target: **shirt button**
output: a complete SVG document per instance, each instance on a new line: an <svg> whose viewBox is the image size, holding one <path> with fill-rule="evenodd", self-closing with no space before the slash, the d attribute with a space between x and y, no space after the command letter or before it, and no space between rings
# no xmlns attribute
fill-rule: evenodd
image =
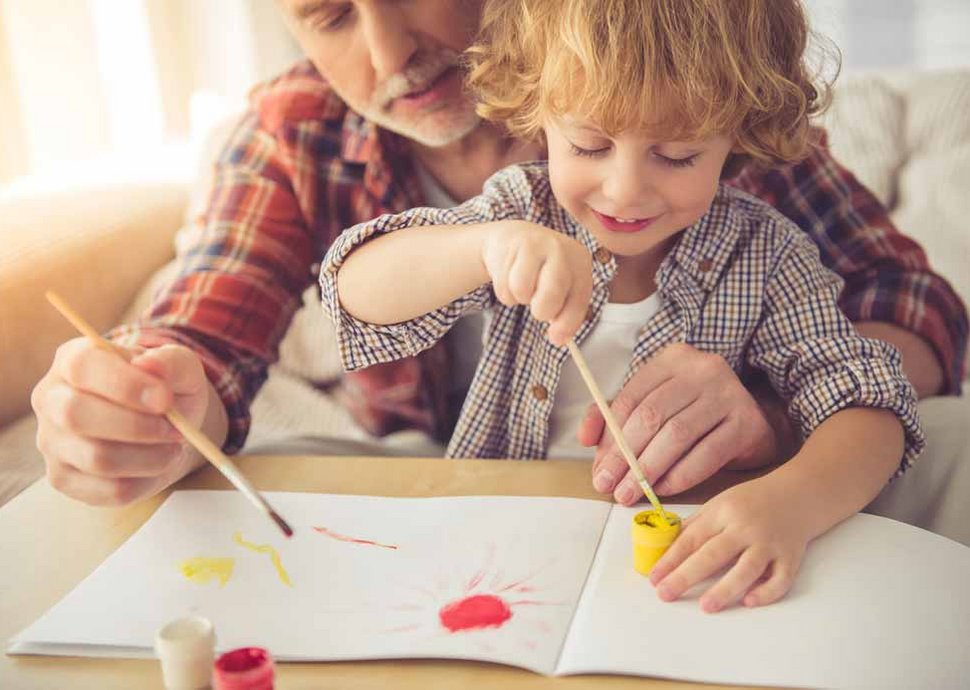
<svg viewBox="0 0 970 690"><path fill-rule="evenodd" d="M310 271L311 275L315 276L319 274L321 267L321 263L316 262L310 265Z"/></svg>
<svg viewBox="0 0 970 690"><path fill-rule="evenodd" d="M610 251L600 246L594 253L594 258L601 264L608 264L612 257L612 255Z"/></svg>
<svg viewBox="0 0 970 690"><path fill-rule="evenodd" d="M708 259L702 259L698 264L698 268L701 272L705 273L711 270L713 266L712 260Z"/></svg>
<svg viewBox="0 0 970 690"><path fill-rule="evenodd" d="M532 393L535 399L539 401L543 401L547 399L548 395L547 389L543 385L537 384L532 387Z"/></svg>

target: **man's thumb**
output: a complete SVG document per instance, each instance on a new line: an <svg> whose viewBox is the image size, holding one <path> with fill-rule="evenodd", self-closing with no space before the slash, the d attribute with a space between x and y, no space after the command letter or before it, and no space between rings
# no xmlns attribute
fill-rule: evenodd
<svg viewBox="0 0 970 690"><path fill-rule="evenodd" d="M134 358L132 364L160 379L167 385L173 395L193 395L205 390L206 384L205 372L200 359L192 350L180 345L168 344L149 349Z"/></svg>

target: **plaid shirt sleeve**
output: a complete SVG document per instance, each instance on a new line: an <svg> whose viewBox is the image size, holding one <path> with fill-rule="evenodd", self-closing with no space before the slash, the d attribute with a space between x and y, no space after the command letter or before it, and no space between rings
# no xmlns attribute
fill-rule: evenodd
<svg viewBox="0 0 970 690"><path fill-rule="evenodd" d="M277 358L278 344L300 302L301 293L314 280L309 268L317 254L292 185L291 163L282 153L275 138L260 127L257 114L251 113L244 118L230 138L216 164L208 208L195 222L179 252L177 276L154 299L150 308L136 323L113 330L108 336L123 344L152 347L169 344L183 344L197 353L229 416L229 432L223 447L227 453L240 449L250 426L249 404L266 377L269 364Z"/></svg>
<svg viewBox="0 0 970 690"><path fill-rule="evenodd" d="M324 308L336 326L338 351L344 368L351 371L415 355L437 343L461 316L474 311L485 310L496 300L490 283L484 284L470 293L417 318L396 324L378 325L358 320L341 307L337 287L337 274L346 257L357 247L381 234L404 230L411 227L437 225L469 225L511 218L525 218L520 208L525 204L516 197L527 184L519 170L512 168L498 173L487 181L482 195L473 198L453 209L417 208L398 214L389 214L355 226L342 233L328 250L320 272L321 295Z"/></svg>
<svg viewBox="0 0 970 690"><path fill-rule="evenodd" d="M819 264L817 247L806 237L793 228L788 237L778 240L781 246L765 290L765 314L751 341L748 356L749 363L767 373L773 385L785 399L790 400L789 414L805 438L827 418L839 410L860 406L888 409L897 415L905 431L906 439L904 455L894 477L902 474L918 456L925 443L917 412L915 392L901 369L901 359L897 349L886 342L860 337L835 303L842 284L841 278ZM782 230L776 226L768 231Z"/></svg>
<svg viewBox="0 0 970 690"><path fill-rule="evenodd" d="M896 229L882 204L848 171L836 162L827 148L824 132L819 130L820 142L806 159L796 164L765 172L750 168L728 183L762 199L783 213L811 237L819 248L823 264L839 274L846 283L838 303L851 322L874 321L891 323L923 337L933 348L944 370L944 394L960 394L968 335L968 320L966 307L946 280L932 271L921 247Z"/></svg>

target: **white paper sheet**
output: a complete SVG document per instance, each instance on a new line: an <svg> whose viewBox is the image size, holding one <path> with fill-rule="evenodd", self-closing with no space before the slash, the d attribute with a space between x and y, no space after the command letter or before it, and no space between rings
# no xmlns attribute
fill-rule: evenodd
<svg viewBox="0 0 970 690"><path fill-rule="evenodd" d="M605 672L665 677L704 682L830 688L941 688L970 688L970 548L908 525L866 514L856 515L810 545L792 590L782 601L760 608L735 607L712 615L700 612L697 587L690 598L670 603L659 601L650 582L631 569L629 526L636 509L614 507L563 652L558 673ZM670 506L684 518L694 507Z"/></svg>
<svg viewBox="0 0 970 690"><path fill-rule="evenodd" d="M287 541L237 493L216 491L174 492L146 524L71 593L11 642L12 653L77 653L81 644L84 655L149 656L155 629L174 617L196 612L214 621L220 650L253 645L267 647L277 660L325 660L412 657L471 658L515 665L551 675L610 508L607 503L575 499L492 497L405 499L287 493L268 494L267 499L297 530L293 539ZM500 597L511 614L500 626L451 632L438 616L446 604L473 595ZM192 583L179 572L179 561L196 556L235 558L233 574L225 585ZM274 545L294 586L283 585L267 554L250 551L232 541L237 530L247 542ZM313 529L316 525L341 535L382 543L386 547L341 541Z"/></svg>
<svg viewBox="0 0 970 690"><path fill-rule="evenodd" d="M281 661L395 658L466 658L510 664L547 674L601 672L756 685L852 688L970 688L970 548L895 521L864 515L853 517L810 545L793 590L781 602L759 609L732 608L711 616L700 612L695 596L675 603L659 602L649 581L631 568L630 523L636 510L580 499L493 497L404 499L306 494L269 494L269 499L298 532L287 542L243 499L233 492L175 492L141 529L50 611L11 641L8 652L100 656L150 656L154 630L176 616L199 612L215 622L220 650L249 645L265 646ZM449 603L480 596L508 607L508 617L493 627L450 631L442 616ZM179 571L180 561L196 556L235 558L234 572L226 585L190 583ZM283 585L267 554L251 552L232 541L237 529L246 541L276 546L293 586ZM336 534L378 544L352 543L312 529L316 525ZM667 506L686 517L693 506Z"/></svg>

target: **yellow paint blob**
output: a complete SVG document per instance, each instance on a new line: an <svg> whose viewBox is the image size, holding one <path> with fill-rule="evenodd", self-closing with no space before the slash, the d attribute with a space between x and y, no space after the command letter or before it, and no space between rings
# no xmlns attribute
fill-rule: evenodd
<svg viewBox="0 0 970 690"><path fill-rule="evenodd" d="M232 575L235 560L231 558L220 558L194 557L181 562L179 566L180 571L185 578L197 584L206 584L214 578L218 578L221 587L227 583Z"/></svg>
<svg viewBox="0 0 970 690"><path fill-rule="evenodd" d="M283 566L279 555L275 548L267 544L262 545L258 545L245 541L240 532L236 532L233 537L234 541L240 545L251 550L262 553L268 553L281 581L286 585L292 587L292 583L286 571Z"/></svg>

